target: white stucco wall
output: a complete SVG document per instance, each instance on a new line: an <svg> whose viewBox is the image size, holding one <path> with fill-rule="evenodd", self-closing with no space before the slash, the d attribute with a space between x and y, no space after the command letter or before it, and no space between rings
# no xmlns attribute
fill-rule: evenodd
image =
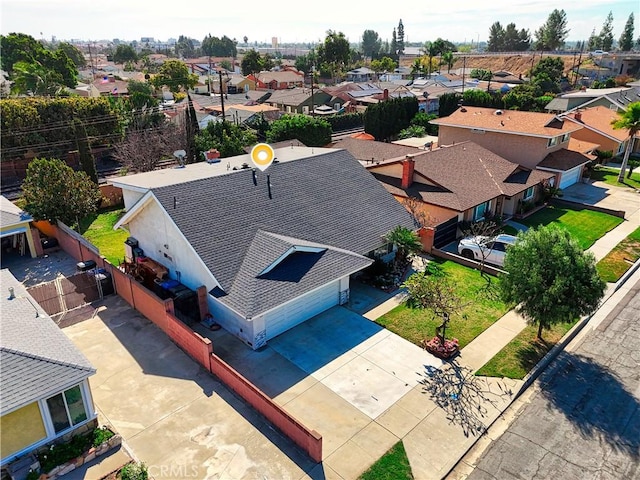
<svg viewBox="0 0 640 480"><path fill-rule="evenodd" d="M155 199L152 199L129 223L129 230L132 236L136 238L145 255L160 263L169 269L170 278L175 279L194 290L204 284L208 291L218 285L213 276L200 260L198 256Z"/></svg>
<svg viewBox="0 0 640 480"><path fill-rule="evenodd" d="M144 194L144 193L125 188L122 188L123 198L125 209L127 212Z"/></svg>

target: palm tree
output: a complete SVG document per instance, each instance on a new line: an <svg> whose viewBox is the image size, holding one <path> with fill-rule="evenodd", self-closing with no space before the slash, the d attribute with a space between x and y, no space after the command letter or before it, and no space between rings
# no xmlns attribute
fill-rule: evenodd
<svg viewBox="0 0 640 480"><path fill-rule="evenodd" d="M397 249L395 260L396 264L407 263L408 261L408 257L412 254L419 253L422 249L422 244L419 237L416 232L408 228L400 226L398 226L387 233L384 238L389 243L396 245Z"/></svg>
<svg viewBox="0 0 640 480"><path fill-rule="evenodd" d="M622 183L624 180L624 173L628 163L631 152L632 151L635 137L640 131L640 102L635 102L628 105L626 111L618 112L621 117L611 123L614 129L625 129L629 132L629 137L618 177L618 182Z"/></svg>
<svg viewBox="0 0 640 480"><path fill-rule="evenodd" d="M447 65L448 69L447 68L447 73L450 73L450 70L453 65L455 61L453 53L451 51L447 51L442 54L441 58L442 64Z"/></svg>
<svg viewBox="0 0 640 480"><path fill-rule="evenodd" d="M35 61L31 63L24 61L18 61L13 65L14 75L14 82L12 89L15 93L36 95L51 96L58 95L63 89L63 79L59 73L46 68L39 62Z"/></svg>

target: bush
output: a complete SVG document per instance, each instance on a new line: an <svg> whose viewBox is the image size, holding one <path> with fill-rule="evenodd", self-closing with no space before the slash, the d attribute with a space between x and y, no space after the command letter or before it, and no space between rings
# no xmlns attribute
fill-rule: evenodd
<svg viewBox="0 0 640 480"><path fill-rule="evenodd" d="M120 478L123 480L148 480L148 471L146 465L143 463L129 463L122 468L120 472Z"/></svg>
<svg viewBox="0 0 640 480"><path fill-rule="evenodd" d="M82 455L85 451L89 449L91 445L91 437L87 435L78 435L73 437L69 442L60 444L52 444L48 451L38 455L38 459L40 463L42 472L48 472L54 468Z"/></svg>
<svg viewBox="0 0 640 480"><path fill-rule="evenodd" d="M93 437L92 446L97 447L108 440L115 435L112 431L105 426L97 428L93 431Z"/></svg>
<svg viewBox="0 0 640 480"><path fill-rule="evenodd" d="M285 115L280 119L275 121L271 124L271 128L267 133L267 142L273 143L288 140L297 139L305 145L311 147L321 147L327 145L331 140L331 126L326 120L299 114L294 115Z"/></svg>
<svg viewBox="0 0 640 480"><path fill-rule="evenodd" d="M329 116L324 118L331 126L333 132L361 127L363 126L364 122L363 118L363 114L358 112L354 113Z"/></svg>

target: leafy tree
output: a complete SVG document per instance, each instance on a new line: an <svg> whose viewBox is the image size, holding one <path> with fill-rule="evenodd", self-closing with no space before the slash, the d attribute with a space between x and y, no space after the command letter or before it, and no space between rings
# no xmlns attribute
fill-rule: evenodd
<svg viewBox="0 0 640 480"><path fill-rule="evenodd" d="M62 42L58 45L57 49L63 51L68 58L72 61L77 68L82 68L86 66L86 61L82 52L74 45L67 42Z"/></svg>
<svg viewBox="0 0 640 480"><path fill-rule="evenodd" d="M190 73L186 64L179 60L172 59L164 62L161 66L158 74L151 79L151 83L157 88L162 88L163 86L167 86L171 92L176 93L185 90L192 89L196 84L198 80L197 75Z"/></svg>
<svg viewBox="0 0 640 480"><path fill-rule="evenodd" d="M469 77L484 81L490 81L493 76L491 70L479 68L474 68L476 69L472 69Z"/></svg>
<svg viewBox="0 0 640 480"><path fill-rule="evenodd" d="M34 95L51 96L59 95L62 91L64 86L62 76L57 72L47 69L39 62L34 62L18 61L13 66L13 84L11 89L14 93L26 95L30 94Z"/></svg>
<svg viewBox="0 0 640 480"><path fill-rule="evenodd" d="M390 50L389 52L392 57L397 58L397 37L396 30L394 27L392 34L392 39L390 45Z"/></svg>
<svg viewBox="0 0 640 480"><path fill-rule="evenodd" d="M371 134L378 140L387 140L409 126L411 120L418 112L418 102L416 98L412 97L394 98L371 105L367 108L364 114L364 124L365 132Z"/></svg>
<svg viewBox="0 0 640 480"><path fill-rule="evenodd" d="M416 232L406 227L398 226L386 234L384 238L386 242L394 245L397 249L394 261L397 265L404 266L408 264L411 256L422 251L422 244L418 235Z"/></svg>
<svg viewBox="0 0 640 480"><path fill-rule="evenodd" d="M588 44L587 46L588 50L592 51L601 48L602 40L596 33L594 28L588 40Z"/></svg>
<svg viewBox="0 0 640 480"><path fill-rule="evenodd" d="M437 115L433 114L429 114L422 112L418 112L412 119L410 123L412 125L419 126L424 128L427 134L437 136L438 132L438 126L430 123L430 121L437 118Z"/></svg>
<svg viewBox="0 0 640 480"><path fill-rule="evenodd" d="M230 122L210 122L205 129L201 130L195 137L195 143L199 158L202 158L202 153L210 149L215 148L220 152L222 158L230 157L246 153L245 148L256 143L257 141L255 134L252 130L234 124Z"/></svg>
<svg viewBox="0 0 640 480"><path fill-rule="evenodd" d="M601 30L599 36L601 43L601 48L606 51L608 51L612 49L614 39L613 30L613 16L611 10L606 18Z"/></svg>
<svg viewBox="0 0 640 480"><path fill-rule="evenodd" d="M247 45L248 45L248 37L245 35L243 38L244 44Z"/></svg>
<svg viewBox="0 0 640 480"><path fill-rule="evenodd" d="M381 59L376 59L371 62L371 69L377 73L384 72L393 72L397 65L395 61L389 57L386 56Z"/></svg>
<svg viewBox="0 0 640 480"><path fill-rule="evenodd" d="M22 187L25 204L25 210L37 220L61 221L66 224L72 225L85 216L96 211L101 198L99 187L89 179L85 172L76 172L62 161L58 159L34 158L29 164Z"/></svg>
<svg viewBox="0 0 640 480"><path fill-rule="evenodd" d="M540 87L541 91L544 93L548 92L552 93L556 93L560 91L560 83L562 79L564 71L564 63L561 57L545 57L535 65L531 71L532 83Z"/></svg>
<svg viewBox="0 0 640 480"><path fill-rule="evenodd" d="M377 57L381 47L381 40L378 35L378 33L372 30L365 30L363 33L361 46L364 57L373 59Z"/></svg>
<svg viewBox="0 0 640 480"><path fill-rule="evenodd" d="M119 44L116 48L116 50L113 55L113 59L114 63L136 62L139 59L135 50L131 45L127 44Z"/></svg>
<svg viewBox="0 0 640 480"><path fill-rule="evenodd" d="M267 133L267 142L276 142L293 139L297 139L305 145L312 147L321 147L330 143L332 130L330 124L325 120L320 118L299 114L293 115L284 115L278 120L272 122L270 130Z"/></svg>
<svg viewBox="0 0 640 480"><path fill-rule="evenodd" d="M17 62L22 61L30 63L39 57L44 49L43 45L31 36L21 33L11 33L6 36L0 35L0 47L2 54L0 57L0 64L3 70L9 73L13 72L13 67Z"/></svg>
<svg viewBox="0 0 640 480"><path fill-rule="evenodd" d="M323 43L318 46L317 52L320 63L326 64L334 77L348 64L350 56L350 48L349 43L343 32L336 32L329 30Z"/></svg>
<svg viewBox="0 0 640 480"><path fill-rule="evenodd" d="M525 51L530 48L531 38L528 30L525 29L517 30L515 23L509 23L506 27L504 35L504 51Z"/></svg>
<svg viewBox="0 0 640 480"><path fill-rule="evenodd" d="M144 172L154 170L162 159L172 158L172 152L181 149L186 149L184 132L176 126L168 122L162 122L152 128L139 128L134 125L127 132L125 138L114 146L114 159L133 172Z"/></svg>
<svg viewBox="0 0 640 480"><path fill-rule="evenodd" d="M196 56L196 50L193 39L190 38L183 35L180 35L174 47L177 56L181 58L192 58Z"/></svg>
<svg viewBox="0 0 640 480"><path fill-rule="evenodd" d="M440 97L439 102L439 107L438 116L442 118L443 117L447 117L459 108L459 104L462 99L462 95L458 93L445 93Z"/></svg>
<svg viewBox="0 0 640 480"><path fill-rule="evenodd" d="M567 27L567 20L565 11L563 10L554 9L546 21L535 33L537 50L557 50L563 46L570 30Z"/></svg>
<svg viewBox="0 0 640 480"><path fill-rule="evenodd" d="M470 90L466 90L462 96L464 105L482 107L492 107L496 106L493 95L487 91L476 89L472 89Z"/></svg>
<svg viewBox="0 0 640 480"><path fill-rule="evenodd" d="M262 70L262 59L259 53L255 49L251 49L244 53L241 63L241 70L244 75L248 75L257 73Z"/></svg>
<svg viewBox="0 0 640 480"><path fill-rule="evenodd" d="M396 43L396 47L397 55L399 56L403 54L404 54L405 47L404 32L404 28L402 20L400 18L399 23L397 29Z"/></svg>
<svg viewBox="0 0 640 480"><path fill-rule="evenodd" d="M414 79L416 75L420 75L424 74L424 66L422 60L423 59L415 59L412 65L411 66L411 74Z"/></svg>
<svg viewBox="0 0 640 480"><path fill-rule="evenodd" d="M314 67L318 64L316 55L314 50L310 50L308 54L296 57L295 66L299 71L308 73L312 71Z"/></svg>
<svg viewBox="0 0 640 480"><path fill-rule="evenodd" d="M202 53L208 56L227 57L231 57L235 58L237 55L237 42L227 37L226 35L221 38L215 37L210 34L203 39L201 46Z"/></svg>
<svg viewBox="0 0 640 480"><path fill-rule="evenodd" d="M508 249L505 256L504 267L508 274L501 277L501 292L504 302L518 304L517 309L530 324L538 325L537 338L542 339L542 330L550 328L554 324L571 321L577 317L591 313L597 308L605 290L606 284L599 276L595 267L595 257L589 252L584 252L568 231L556 227L542 226L519 234L517 242Z"/></svg>
<svg viewBox="0 0 640 480"><path fill-rule="evenodd" d="M640 132L640 102L635 102L628 105L626 110L622 111L618 111L619 118L611 123L614 129L623 129L628 131L629 135L618 178L618 182L624 182L624 171L627 166L631 152L633 148L634 140L635 136Z"/></svg>
<svg viewBox="0 0 640 480"><path fill-rule="evenodd" d="M150 83L133 80L129 80L127 90L128 88L128 100L133 108L138 110L146 107L149 108L153 108L158 106L159 102L158 98L155 96L153 87Z"/></svg>
<svg viewBox="0 0 640 480"><path fill-rule="evenodd" d="M398 135L398 139L417 138L423 137L427 135L425 127L418 125L413 125L413 124L406 128L400 131Z"/></svg>
<svg viewBox="0 0 640 480"><path fill-rule="evenodd" d="M625 51L629 51L633 48L634 24L634 16L633 11L629 16L626 22L622 33L619 40L619 46L620 50Z"/></svg>

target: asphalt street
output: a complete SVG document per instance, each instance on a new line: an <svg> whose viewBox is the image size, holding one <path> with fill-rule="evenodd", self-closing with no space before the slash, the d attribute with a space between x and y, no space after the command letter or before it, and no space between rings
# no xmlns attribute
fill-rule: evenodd
<svg viewBox="0 0 640 480"><path fill-rule="evenodd" d="M637 281L618 305L593 331L589 332L575 348L562 352L540 379L539 387L503 434L493 442L482 455L468 480L531 480L556 478L566 480L640 479L640 281Z"/></svg>

